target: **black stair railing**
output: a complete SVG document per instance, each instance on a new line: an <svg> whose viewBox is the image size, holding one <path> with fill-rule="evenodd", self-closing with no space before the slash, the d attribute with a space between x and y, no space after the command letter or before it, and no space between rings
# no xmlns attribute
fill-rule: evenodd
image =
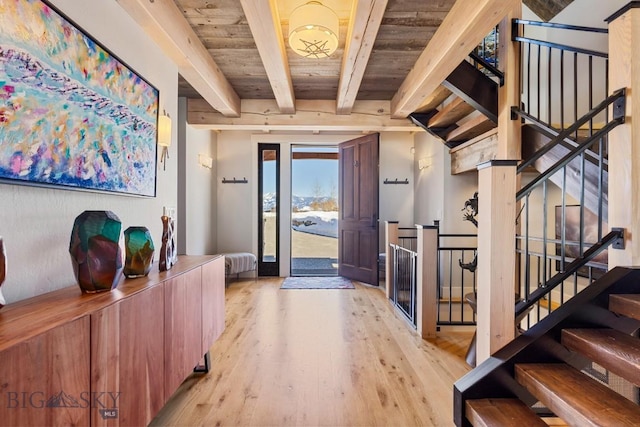
<svg viewBox="0 0 640 427"><path fill-rule="evenodd" d="M567 123L574 123L588 111L593 110L594 100L604 99L608 94L608 53L530 37L527 34L537 26L550 30L549 37L553 37L552 33L563 36L568 33L578 40L587 35L602 45L606 45L608 30L604 28L595 28L515 19L513 23L514 27L514 41L520 42L521 54L522 110L531 116L553 127L564 130ZM593 119L589 124L592 130L594 123ZM579 139L577 131L574 139ZM609 121L600 117L600 121Z"/></svg>
<svg viewBox="0 0 640 427"><path fill-rule="evenodd" d="M416 228L399 227L398 244L390 244L392 256L391 263L393 271L392 291L390 297L391 301L415 328L416 326L416 314L417 270L417 241Z"/></svg>
<svg viewBox="0 0 640 427"><path fill-rule="evenodd" d="M613 119L592 135L588 136L580 143L576 145L562 158L530 182L517 193L516 199L520 200L534 188L569 164L570 162L589 148L597 141L604 138L614 128L625 121L625 110L624 106L626 94L625 89L620 89L604 101L597 107L591 111L565 130L561 132L541 149L528 159L523 161L517 168L517 172L521 173L528 167L534 164L536 160L548 153L560 144L575 128L579 128L582 124L587 122L594 116L612 104L616 105L615 111ZM521 111L515 110L516 115Z"/></svg>
<svg viewBox="0 0 640 427"><path fill-rule="evenodd" d="M624 122L624 108L626 93L626 89L620 89L615 92L567 128L558 132L555 128L545 126L545 124L529 114L517 108L512 108L512 114L518 115L537 126L539 130L544 132L555 133L555 136L541 149L518 165L517 172L520 173L528 167L533 165L537 160L560 144L567 142L573 142L576 148L577 141L568 138L580 129L584 125L591 122L596 116L605 111L612 105L614 106L613 111L613 121L606 124L615 122L616 125ZM598 130L595 134L590 135L585 138L591 143L586 145L587 149L596 141L608 134L608 130L602 131L606 128L605 124L605 128ZM593 156L597 161L600 156Z"/></svg>
<svg viewBox="0 0 640 427"><path fill-rule="evenodd" d="M523 185L516 198L520 206L516 244L518 259L518 300L516 314L520 329L527 329L604 274L607 268L606 248L621 242L622 230L608 230L607 215L607 153L609 132L625 120L625 90L619 90L608 96L608 55L602 52L528 37L525 29L533 26L568 32L606 34L608 30L521 20L514 20L514 39L521 45L522 106L512 108L512 115L522 119L549 141L521 163L517 169ZM530 174L532 167L538 168L539 176ZM523 145L531 142L523 140Z"/></svg>
<svg viewBox="0 0 640 427"><path fill-rule="evenodd" d="M524 315L528 313L529 309L544 298L546 298L550 292L563 283L567 279L578 273L578 270L611 245L619 244L624 236L623 229L615 228L599 241L584 252L582 256L576 259L566 266L564 270L559 272L548 281L547 281L543 287L539 287L528 294L526 298L520 301L516 305L516 318L520 318Z"/></svg>
<svg viewBox="0 0 640 427"><path fill-rule="evenodd" d="M437 295L438 303L437 326L476 325L475 307L470 304L475 302L475 295L477 290L477 278L475 264L477 252L477 234L459 234L441 233L438 227L438 280ZM470 295L474 296L472 302L466 297ZM434 221L435 225L439 227L439 221Z"/></svg>

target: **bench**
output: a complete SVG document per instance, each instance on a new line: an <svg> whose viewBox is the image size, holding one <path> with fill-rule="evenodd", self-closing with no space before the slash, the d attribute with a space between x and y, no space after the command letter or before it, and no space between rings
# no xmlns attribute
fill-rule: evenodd
<svg viewBox="0 0 640 427"><path fill-rule="evenodd" d="M235 274L238 279L240 274L241 273L257 270L257 258L253 253L243 252L239 252L237 253L227 253L223 254L225 257L225 277L227 278Z"/></svg>

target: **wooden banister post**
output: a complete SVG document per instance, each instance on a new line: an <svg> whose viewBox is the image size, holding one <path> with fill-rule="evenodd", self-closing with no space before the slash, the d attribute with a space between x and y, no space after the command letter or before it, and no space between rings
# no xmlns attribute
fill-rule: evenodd
<svg viewBox="0 0 640 427"><path fill-rule="evenodd" d="M437 296L438 276L437 272L438 260L438 226L416 225L417 231L417 256L416 299L416 321L417 331L423 339L436 338L438 301Z"/></svg>
<svg viewBox="0 0 640 427"><path fill-rule="evenodd" d="M627 115L625 123L612 130L609 136L608 217L609 227L621 227L625 229L625 249L608 249L608 265L610 269L616 266L632 266L640 264L640 222L637 215L640 210L640 113L636 114L640 109L640 4L632 2L608 19L609 27L609 90L612 92L626 87L626 111Z"/></svg>
<svg viewBox="0 0 640 427"><path fill-rule="evenodd" d="M520 105L520 63L519 47L512 40L512 19L522 17L522 4L518 1L512 1L499 27L499 68L504 72L505 82L498 92L498 143L495 160L478 165L478 187L479 191L478 228L477 307L476 363L480 363L515 337L515 297L517 293L515 240L516 234L516 193L519 179L516 173L517 160L521 159L521 122L511 115L511 107Z"/></svg>
<svg viewBox="0 0 640 427"><path fill-rule="evenodd" d="M391 298L392 292L394 274L393 265L393 252L390 247L390 243L397 245L399 241L398 225L398 221L385 221L385 291L387 299Z"/></svg>
<svg viewBox="0 0 640 427"><path fill-rule="evenodd" d="M478 234L477 301L477 361L478 365L515 337L515 298L514 291L516 250L515 243L516 199L516 160L494 160L478 165L479 181Z"/></svg>
<svg viewBox="0 0 640 427"><path fill-rule="evenodd" d="M520 49L517 42L512 41L513 30L512 19L522 18L522 6L519 1L515 3L510 11L499 24L499 33L498 64L505 77L504 84L498 90L498 145L496 151L496 159L521 159L521 120L512 118L511 107L520 105Z"/></svg>
<svg viewBox="0 0 640 427"><path fill-rule="evenodd" d="M499 25L499 66L505 77L505 84L498 91L498 143L495 159L521 160L522 156L522 124L519 118L512 117L511 107L519 106L521 101L521 74L520 67L521 59L519 42L513 42L514 33L513 19L522 18L522 2L515 2L512 6ZM516 256L515 258L514 279L513 283L515 296L520 294L518 275L520 271ZM516 174L516 189L521 188L521 175ZM516 211L520 210L521 206L519 202L516 206ZM516 234L520 229L514 229L514 239ZM479 187L481 193L482 187Z"/></svg>

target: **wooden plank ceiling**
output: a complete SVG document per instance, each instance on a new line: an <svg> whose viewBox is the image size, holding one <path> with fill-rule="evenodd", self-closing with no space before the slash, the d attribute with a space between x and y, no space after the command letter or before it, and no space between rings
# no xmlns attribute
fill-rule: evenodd
<svg viewBox="0 0 640 427"><path fill-rule="evenodd" d="M330 123L345 123L339 130L355 130L361 117L363 130L378 130L366 117L384 117L379 127L396 130L419 130L405 117L436 96L431 96L448 74L499 20L506 4L514 0L333 0L322 0L323 4L336 12L340 20L339 48L330 58L318 59L304 58L294 53L287 44L289 16L294 9L309 0L116 0L176 63L180 74L178 95L195 100L189 103L189 122L214 129L241 128L244 117L251 118L246 127L253 129L261 124L261 117L271 118L275 126L296 126L312 130L331 129ZM439 46L429 46L429 42L441 26L446 32L440 38L451 52L438 52ZM445 58L443 65L430 63L429 57ZM340 116L349 114L353 120L349 123ZM315 126L314 115L320 118L320 126Z"/></svg>
<svg viewBox="0 0 640 427"><path fill-rule="evenodd" d="M456 0L388 0L387 4L357 96L358 100L390 100ZM231 84L241 99L273 99L274 95L240 1L236 0L175 0L183 14ZM314 99L333 100L337 98L338 86L351 9L351 1L339 0L324 0L323 4L336 12L340 20L339 48L331 57L322 59L304 58L296 54L285 44L296 99ZM288 35L288 17L294 8L307 0L282 0L277 2L285 43ZM180 78L179 95L191 98L201 98L185 79Z"/></svg>

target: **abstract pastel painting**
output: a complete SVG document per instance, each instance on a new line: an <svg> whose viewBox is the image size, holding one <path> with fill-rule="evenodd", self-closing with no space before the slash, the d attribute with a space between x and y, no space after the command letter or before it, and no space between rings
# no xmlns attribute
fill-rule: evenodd
<svg viewBox="0 0 640 427"><path fill-rule="evenodd" d="M1 0L0 5L0 180L6 183L23 183L52 185L153 197L156 193L157 129L159 93L156 88L137 74L50 5L42 0Z"/></svg>

